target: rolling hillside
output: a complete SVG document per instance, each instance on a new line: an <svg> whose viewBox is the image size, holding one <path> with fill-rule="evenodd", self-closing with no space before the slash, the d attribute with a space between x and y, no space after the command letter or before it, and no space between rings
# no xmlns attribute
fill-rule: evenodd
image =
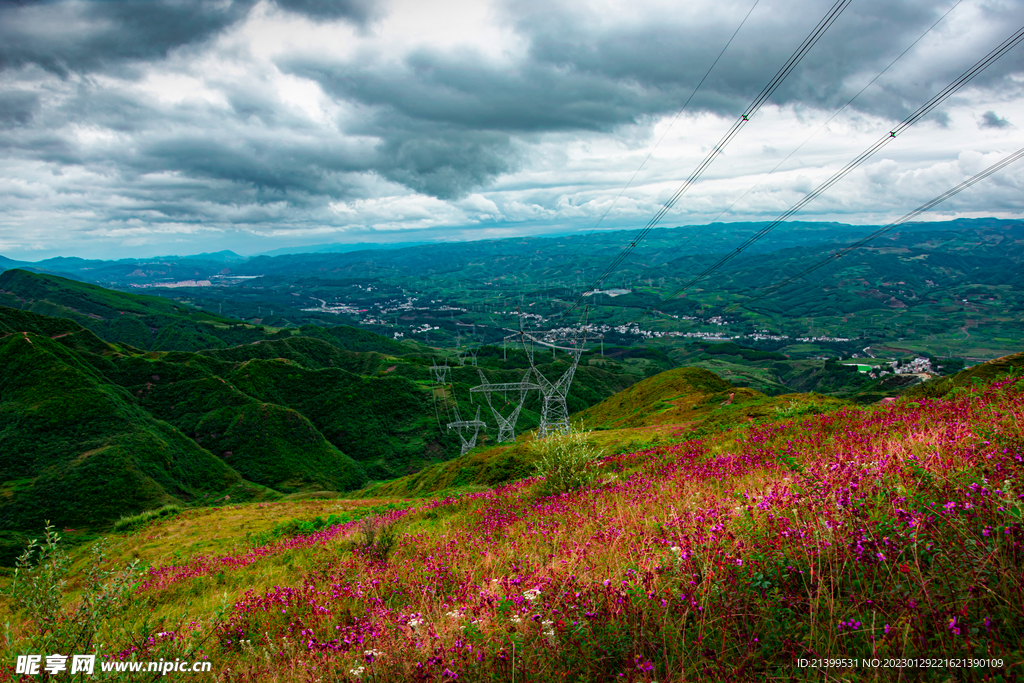
<svg viewBox="0 0 1024 683"><path fill-rule="evenodd" d="M709 371L698 368L676 368L642 380L587 408L572 414L573 423L580 429L590 431L589 440L607 451L661 444L687 436L715 434L736 426L745 426L751 423L821 414L854 404L848 401L818 394L792 394L770 397L747 388L735 387ZM374 498L428 496L449 489L498 486L531 475L536 457L531 432L517 438L517 443L491 447L481 446L466 455L447 462L432 465L412 475L371 485L351 495Z"/></svg>
<svg viewBox="0 0 1024 683"><path fill-rule="evenodd" d="M372 480L394 479L457 454L458 438L442 429L454 400L465 414L471 412L469 388L478 383L481 370L493 381L518 380L521 369L488 367L486 352L479 367L454 367L451 386L442 394L434 394L428 358L392 356L380 350L410 348L358 329L303 326L252 343L197 352L146 350L122 341L105 341L73 319L42 315L27 309L41 307L49 310L55 300L78 317L111 313L111 301L147 319L189 316L163 300L155 301L13 270L6 273L5 284L41 298L22 298L23 310L0 306L0 360L4 363L0 399L0 527L16 534L6 546L9 551L46 520L72 528L101 528L126 515L172 503L195 505L230 496L231 500L269 499L291 494L353 490ZM613 367L582 367L569 401L576 410L588 407L633 382L634 376ZM537 426L537 397L525 409L522 428ZM561 372L563 361L541 366L549 373Z"/></svg>
<svg viewBox="0 0 1024 683"><path fill-rule="evenodd" d="M54 317L69 319L90 330L106 341L127 344L142 350L171 351L194 351L223 348L260 341L290 338L296 330L281 330L218 315L162 297L119 292L53 275L11 269L0 273L0 305ZM325 328L312 325L305 325L300 328L301 335L320 338L341 349L353 351L375 351L399 355L412 352L412 348L364 330L343 326Z"/></svg>
<svg viewBox="0 0 1024 683"><path fill-rule="evenodd" d="M942 400L899 400L871 406L822 401L821 396L766 397L739 391L719 401L722 381L702 371L667 372L595 407L589 418L613 425L629 420L648 425L591 432L606 453L589 465L595 477L583 486L549 496L538 476L509 475L501 486L449 487L419 501L399 498L290 500L192 509L149 521L142 529L107 535L107 567L132 581L123 588L88 587L86 577L99 549L71 548L67 557L76 592L67 594L53 630L40 632L46 613L3 596L13 613L7 641L12 652L71 651L81 631L76 609L82 597L114 594L118 609L91 622L101 659L208 658L246 680L433 681L702 681L821 680L821 669L800 665L800 659L830 661L827 678L855 681L1019 681L1024 623L1020 605L1024 539L1024 448L1019 427L1024 416L1024 380L1000 370L975 386L968 374ZM448 485L483 455L497 462L498 448L453 462ZM54 563L44 564L31 575L43 578ZM687 425L661 423L671 413ZM392 492L406 497L413 486Z"/></svg>
<svg viewBox="0 0 1024 683"><path fill-rule="evenodd" d="M127 512L156 507L171 501L200 502L243 486L242 476L170 425L152 417L137 406L125 390L110 383L75 352L51 337L29 332L10 332L0 340L0 363L5 367L0 379L0 527L7 529L35 529L44 518L63 526L101 525Z"/></svg>

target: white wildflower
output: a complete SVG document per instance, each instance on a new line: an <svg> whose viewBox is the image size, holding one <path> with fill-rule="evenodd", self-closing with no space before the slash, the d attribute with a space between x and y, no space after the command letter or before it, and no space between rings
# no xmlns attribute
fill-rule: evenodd
<svg viewBox="0 0 1024 683"><path fill-rule="evenodd" d="M350 675L354 677L359 677L363 674L365 670L365 666L359 666L350 670Z"/></svg>
<svg viewBox="0 0 1024 683"><path fill-rule="evenodd" d="M527 600L532 602L536 600L540 596L541 592L539 589L529 589L523 593L523 597Z"/></svg>

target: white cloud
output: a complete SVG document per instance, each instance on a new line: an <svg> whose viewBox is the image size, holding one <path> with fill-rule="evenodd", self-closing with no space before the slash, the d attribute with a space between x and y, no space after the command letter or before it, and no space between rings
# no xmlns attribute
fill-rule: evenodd
<svg viewBox="0 0 1024 683"><path fill-rule="evenodd" d="M748 2L437 2L395 1L383 13L326 18L260 1L247 11L222 6L194 36L160 34L139 32L139 44L104 48L105 41L131 40L132 23L67 0L14 10L1 17L9 44L0 61L0 246L11 258L44 250L119 255L184 239L245 249L255 239L266 249L309 234L364 241L366 231L449 230L454 238L593 228L606 213L601 227L640 227L671 196L816 19L819 8L801 3L771 12L759 6L690 109L672 123L677 109L748 8ZM867 3L842 18L770 103L759 112L660 224L773 218L891 128L894 123L1005 37L1021 2L964 3L847 110L818 132L829 116L939 16L928 5ZM941 108L943 117L922 121L800 213L798 218L873 223L903 214L1024 144L1023 60L1014 53ZM1020 215L1022 171L1013 167L945 204L935 215ZM72 46L81 57L81 70L67 63ZM156 35L163 48L144 49L147 35ZM75 31L50 27L58 18ZM769 171L806 140L771 176Z"/></svg>

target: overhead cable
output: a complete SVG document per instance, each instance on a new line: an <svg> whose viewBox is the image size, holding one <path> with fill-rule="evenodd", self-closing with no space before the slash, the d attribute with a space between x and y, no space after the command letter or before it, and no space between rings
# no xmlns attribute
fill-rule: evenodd
<svg viewBox="0 0 1024 683"><path fill-rule="evenodd" d="M667 254L668 259L681 251L703 233L709 226L717 221L766 179L772 175L840 114L844 111L863 93L891 68L954 10L964 0L958 0L944 13L922 34L844 104L838 109L822 124L773 168L714 218L706 225L697 230L683 243ZM651 267L638 277L639 281L645 278L661 264ZM660 257L663 264L667 257Z"/></svg>
<svg viewBox="0 0 1024 683"><path fill-rule="evenodd" d="M895 228L913 219L975 184L1010 165L1024 158L1024 147L933 199L895 221L890 223L808 267L795 275L764 289L760 294L728 307L727 312L761 299L789 284L798 280L828 264L834 262L854 250L862 247Z"/></svg>
<svg viewBox="0 0 1024 683"><path fill-rule="evenodd" d="M579 251L604 220L617 202L631 185L678 119L687 108L689 104L718 63L758 4L760 0L755 1L720 52L682 106L676 113L658 140L629 180L591 230L577 246L570 257L570 261L575 258Z"/></svg>
<svg viewBox="0 0 1024 683"><path fill-rule="evenodd" d="M694 184L750 119L764 104L844 11L852 0L837 0L781 68L728 130L697 167L648 223L639 231L586 291L561 314L560 319L579 306L587 294L599 288L603 282L626 258L671 209L682 195Z"/></svg>
<svg viewBox="0 0 1024 683"><path fill-rule="evenodd" d="M710 274L733 259L830 188L901 134L966 85L1024 39L1024 26L1004 41L896 126L777 218L746 239L741 244L663 299L658 305L665 303L702 280Z"/></svg>

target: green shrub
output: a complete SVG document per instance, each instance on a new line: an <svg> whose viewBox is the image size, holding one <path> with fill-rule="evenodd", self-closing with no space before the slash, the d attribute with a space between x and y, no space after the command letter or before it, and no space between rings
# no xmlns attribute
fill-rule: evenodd
<svg viewBox="0 0 1024 683"><path fill-rule="evenodd" d="M155 519L177 515L183 510L179 505L170 504L157 509L142 512L135 515L120 518L114 525L114 530L123 532L132 530L141 526Z"/></svg>
<svg viewBox="0 0 1024 683"><path fill-rule="evenodd" d="M25 609L27 615L33 622L39 634L46 634L55 628L59 616L70 562L65 552L57 546L61 537L47 521L42 542L32 538L23 554L17 559L15 574L8 593L14 604Z"/></svg>
<svg viewBox="0 0 1024 683"><path fill-rule="evenodd" d="M596 475L595 463L602 454L601 450L587 440L589 433L576 428L564 434L550 436L545 439L535 442L534 448L537 459L534 466L536 474L545 479L541 489L542 495L556 495L584 487L591 483Z"/></svg>
<svg viewBox="0 0 1024 683"><path fill-rule="evenodd" d="M359 525L359 536L354 547L359 554L374 562L384 563L397 544L398 538L396 521L387 519L379 515L375 515L362 519Z"/></svg>
<svg viewBox="0 0 1024 683"><path fill-rule="evenodd" d="M777 418L782 419L797 418L807 416L820 415L827 411L827 407L814 400L805 402L791 401L786 406L777 406L774 411Z"/></svg>
<svg viewBox="0 0 1024 683"><path fill-rule="evenodd" d="M60 537L48 521L42 541L33 539L18 560L13 580L6 593L16 610L23 609L26 617L33 622L35 633L27 641L7 644L54 652L87 651L93 648L97 635L105 624L119 620L120 616L132 603L135 576L137 572L138 559L117 570L107 570L106 539L99 541L91 549L91 559L86 568L84 581L75 604L65 607L67 579L70 561L64 549L59 546Z"/></svg>
<svg viewBox="0 0 1024 683"><path fill-rule="evenodd" d="M405 506L395 503L389 503L380 505L363 507L336 514L332 513L326 517L318 516L312 519L302 519L294 518L276 523L273 528L253 534L247 534L247 539L253 547L269 544L281 539L312 534L330 527L348 523L361 518L404 508Z"/></svg>

